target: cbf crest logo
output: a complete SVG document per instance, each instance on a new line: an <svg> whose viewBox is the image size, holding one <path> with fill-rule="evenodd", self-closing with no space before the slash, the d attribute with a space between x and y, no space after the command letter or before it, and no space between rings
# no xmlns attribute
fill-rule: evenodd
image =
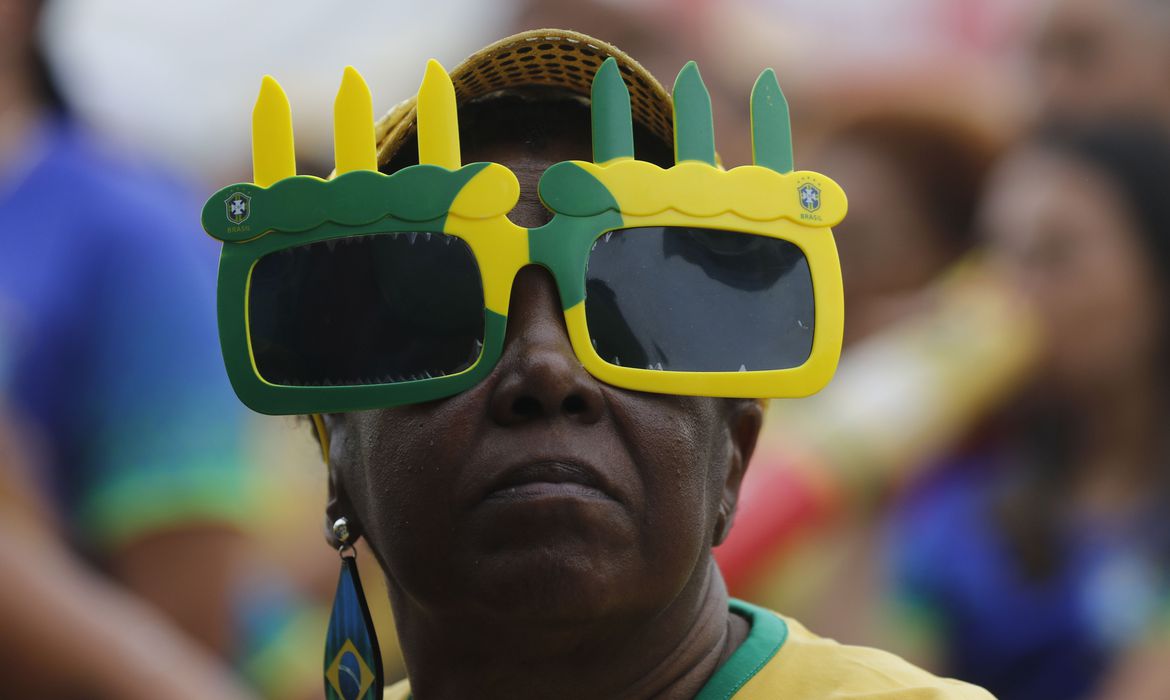
<svg viewBox="0 0 1170 700"><path fill-rule="evenodd" d="M227 219L231 223L237 225L241 224L249 218L251 212L250 201L251 197L241 192L237 192L228 197L225 201Z"/></svg>
<svg viewBox="0 0 1170 700"><path fill-rule="evenodd" d="M798 189L798 194L802 208L809 212L816 212L821 206L821 192L820 188L810 182L804 182Z"/></svg>

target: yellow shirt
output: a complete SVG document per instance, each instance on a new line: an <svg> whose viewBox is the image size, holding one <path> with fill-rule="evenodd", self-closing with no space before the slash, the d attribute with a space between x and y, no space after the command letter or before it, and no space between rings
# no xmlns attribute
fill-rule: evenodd
<svg viewBox="0 0 1170 700"><path fill-rule="evenodd" d="M995 700L989 693L977 687L954 680L937 677L892 654L871 648L845 645L814 635L796 621L741 601L732 600L731 610L751 621L751 631L743 643L717 671L694 700L795 700L799 699L840 700ZM403 681L386 689L383 700L409 700L409 682Z"/></svg>

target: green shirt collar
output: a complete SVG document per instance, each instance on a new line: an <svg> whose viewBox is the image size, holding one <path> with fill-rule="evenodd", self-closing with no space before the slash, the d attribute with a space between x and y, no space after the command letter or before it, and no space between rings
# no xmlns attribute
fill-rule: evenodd
<svg viewBox="0 0 1170 700"><path fill-rule="evenodd" d="M748 620L751 626L748 636L741 645L708 681L696 696L695 700L726 700L731 698L773 658L787 640L788 628L784 620L770 611L736 599L731 599L729 608L733 614L738 614Z"/></svg>

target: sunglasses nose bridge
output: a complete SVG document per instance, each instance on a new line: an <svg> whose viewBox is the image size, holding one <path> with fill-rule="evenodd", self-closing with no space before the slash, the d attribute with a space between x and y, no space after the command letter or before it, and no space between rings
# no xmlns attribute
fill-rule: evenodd
<svg viewBox="0 0 1170 700"><path fill-rule="evenodd" d="M571 351L559 287L553 271L542 263L532 262L519 268L513 278L508 306L508 324L505 339L505 350L514 342L528 342L537 341L546 345L554 339L562 340Z"/></svg>

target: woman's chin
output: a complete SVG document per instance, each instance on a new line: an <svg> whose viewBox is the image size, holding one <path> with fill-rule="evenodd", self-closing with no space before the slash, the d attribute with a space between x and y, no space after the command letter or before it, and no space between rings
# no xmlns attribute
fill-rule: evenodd
<svg viewBox="0 0 1170 700"><path fill-rule="evenodd" d="M629 596L630 585L641 580L628 569L628 557L580 546L548 546L502 551L480 559L466 580L465 595L479 613L489 618L497 616L511 623L526 621L535 623L598 620L619 613L641 596Z"/></svg>

